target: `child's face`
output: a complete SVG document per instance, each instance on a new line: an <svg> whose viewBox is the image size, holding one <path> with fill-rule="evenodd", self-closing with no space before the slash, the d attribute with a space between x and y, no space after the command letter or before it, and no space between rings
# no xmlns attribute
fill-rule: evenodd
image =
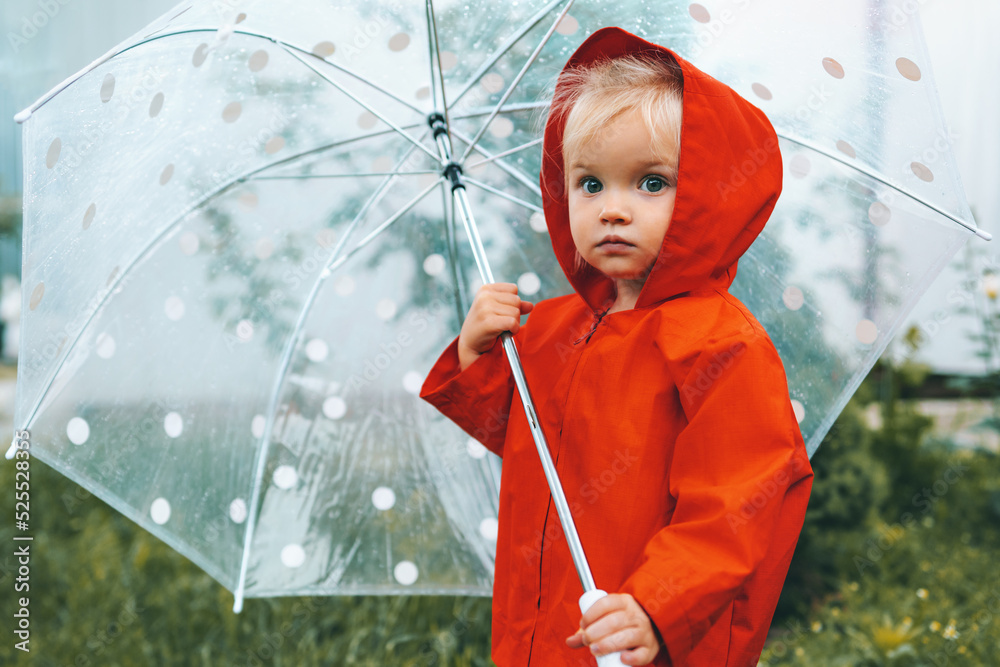
<svg viewBox="0 0 1000 667"><path fill-rule="evenodd" d="M602 130L595 141L585 145L565 159L568 178L568 202L571 233L578 252L587 262L613 279L644 281L656 260L672 216L676 192L677 145L655 152L650 133L638 111L630 111L622 115ZM672 156L672 162L664 161Z"/></svg>

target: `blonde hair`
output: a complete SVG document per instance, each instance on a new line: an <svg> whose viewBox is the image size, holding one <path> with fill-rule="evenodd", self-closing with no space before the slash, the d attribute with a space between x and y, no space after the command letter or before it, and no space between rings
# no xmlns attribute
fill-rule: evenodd
<svg viewBox="0 0 1000 667"><path fill-rule="evenodd" d="M560 78L566 94L553 102L553 111L565 115L562 148L564 160L568 154L576 154L585 146L592 144L603 130L620 116L631 111L639 111L653 139L654 149L664 153L663 157L675 163L676 153L669 148L679 148L682 119L683 80L679 65L673 60L630 55L619 58L600 60L586 66L576 67L566 71ZM557 102L561 108L555 109Z"/></svg>
<svg viewBox="0 0 1000 667"><path fill-rule="evenodd" d="M578 155L582 149L600 151L600 146L595 143L600 133L620 116L633 111L639 112L652 138L654 151L676 172L678 165L683 109L683 74L678 62L666 55L629 55L616 58L608 58L568 69L560 74L557 93L552 100L549 117L564 120L562 148L564 178L563 193L568 185L567 155ZM577 251L575 271L579 271L587 265Z"/></svg>

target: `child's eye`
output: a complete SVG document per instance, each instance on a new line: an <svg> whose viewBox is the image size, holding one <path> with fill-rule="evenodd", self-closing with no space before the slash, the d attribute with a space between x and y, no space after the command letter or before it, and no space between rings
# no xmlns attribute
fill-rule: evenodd
<svg viewBox="0 0 1000 667"><path fill-rule="evenodd" d="M658 192L670 186L667 180L659 176L652 175L645 178L640 185L640 189L644 189L643 186L647 186L645 191L653 193Z"/></svg>
<svg viewBox="0 0 1000 667"><path fill-rule="evenodd" d="M580 186L586 194L595 194L601 191L603 187L599 180L593 177L588 176L581 179Z"/></svg>

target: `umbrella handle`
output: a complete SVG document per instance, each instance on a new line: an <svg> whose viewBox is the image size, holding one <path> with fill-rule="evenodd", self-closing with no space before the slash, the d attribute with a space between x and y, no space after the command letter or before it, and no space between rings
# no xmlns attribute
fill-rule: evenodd
<svg viewBox="0 0 1000 667"><path fill-rule="evenodd" d="M598 589L593 589L586 592L580 597L579 602L581 614L585 613L596 601L608 595L605 591ZM596 658L598 667L624 667L620 657L620 652L606 654Z"/></svg>

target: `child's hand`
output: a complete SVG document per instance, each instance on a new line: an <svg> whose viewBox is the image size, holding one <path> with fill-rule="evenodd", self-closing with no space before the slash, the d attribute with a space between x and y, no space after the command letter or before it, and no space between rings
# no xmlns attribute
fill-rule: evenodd
<svg viewBox="0 0 1000 667"><path fill-rule="evenodd" d="M478 292L463 325L458 342L458 355L462 371L473 363L479 356L489 350L498 336L506 330L515 335L520 327L520 316L531 311L533 304L520 299L517 294L517 285L510 283L494 283L484 285Z"/></svg>
<svg viewBox="0 0 1000 667"><path fill-rule="evenodd" d="M581 629L567 639L567 644L572 648L590 647L592 653L597 656L621 651L621 663L628 665L645 665L651 663L659 651L659 640L647 614L630 594L610 594L595 602L581 618Z"/></svg>

